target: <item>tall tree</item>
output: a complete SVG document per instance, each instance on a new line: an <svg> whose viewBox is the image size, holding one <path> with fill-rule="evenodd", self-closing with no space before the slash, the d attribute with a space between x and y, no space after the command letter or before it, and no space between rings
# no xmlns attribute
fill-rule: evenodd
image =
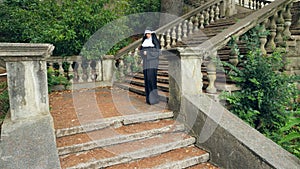
<svg viewBox="0 0 300 169"><path fill-rule="evenodd" d="M184 1L182 0L161 0L161 12L170 14L178 16L181 16L183 13L183 7Z"/></svg>

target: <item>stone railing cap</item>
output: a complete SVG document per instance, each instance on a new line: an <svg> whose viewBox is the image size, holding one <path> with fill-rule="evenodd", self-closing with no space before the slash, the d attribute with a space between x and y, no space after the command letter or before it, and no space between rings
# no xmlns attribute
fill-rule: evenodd
<svg viewBox="0 0 300 169"><path fill-rule="evenodd" d="M2 57L5 61L20 60L31 60L34 58L45 58L49 57L52 53L54 49L54 46L51 44L28 43L0 43L0 57Z"/></svg>

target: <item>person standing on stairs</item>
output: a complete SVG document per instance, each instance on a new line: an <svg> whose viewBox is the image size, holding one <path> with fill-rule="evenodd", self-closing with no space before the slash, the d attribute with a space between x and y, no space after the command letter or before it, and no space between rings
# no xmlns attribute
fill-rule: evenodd
<svg viewBox="0 0 300 169"><path fill-rule="evenodd" d="M160 51L161 47L158 39L154 31L149 30L151 29L146 29L142 40L142 44L140 50L140 54L143 60L143 70L145 87L146 99L146 103L150 104L151 105L159 103L159 97L157 87L157 71L159 63L159 59Z"/></svg>

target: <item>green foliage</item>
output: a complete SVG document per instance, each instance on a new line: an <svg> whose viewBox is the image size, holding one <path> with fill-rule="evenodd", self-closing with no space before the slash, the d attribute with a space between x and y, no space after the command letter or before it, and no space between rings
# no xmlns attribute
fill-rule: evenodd
<svg viewBox="0 0 300 169"><path fill-rule="evenodd" d="M112 11L104 6L110 1L106 0L100 0L96 1L90 0L64 0L60 4L55 0L42 0L44 1L36 0L5 0L0 6L1 7L0 16L2 20L0 24L0 29L3 35L0 40L1 41L12 42L53 43L56 47L53 55L75 55L79 53L85 43L96 31L109 22L117 18L120 13L116 13L117 10Z"/></svg>
<svg viewBox="0 0 300 169"><path fill-rule="evenodd" d="M267 56L263 56L259 48L259 34L255 33L260 28L255 28L246 35L244 40L246 40L248 49L250 49L246 56L239 56L239 63L240 69L227 63L224 64L232 69L229 74L230 77L241 90L231 93L223 93L223 96L229 104L229 108L231 111L253 127L285 148L299 157L299 121L296 117L300 117L299 106L295 101L299 93L295 84L295 82L299 81L299 76L289 76L282 72L285 63L283 59L284 52L280 49L276 49L273 53ZM237 47L236 45L232 45L232 47Z"/></svg>
<svg viewBox="0 0 300 169"><path fill-rule="evenodd" d="M0 37L0 41L5 42L43 43L50 43L54 44L55 48L53 55L59 55L63 56L78 55L82 50L83 46L91 36L108 23L120 17L135 13L146 12L156 12L160 10L160 1L156 0L148 0L144 1L136 0L96 0L65 0L61 1L53 0L4 0L0 5L1 10L0 13L1 20L0 27L1 36ZM101 40L102 44L91 45L83 51L90 51L85 54L87 58L96 58L103 54L114 54L121 48L129 44L127 37L123 37L124 40L121 42L117 41L115 46L111 46L112 39L119 37L126 32L131 31L128 26L129 22L124 19L124 23L118 23L114 28L113 26L108 29L111 32L107 32L108 37L103 38L108 40L107 42ZM135 27L142 23L130 21L130 26ZM104 37L96 37L98 40Z"/></svg>
<svg viewBox="0 0 300 169"><path fill-rule="evenodd" d="M0 85L0 121L4 119L5 116L9 109L9 99L7 87L7 83L5 82L1 82Z"/></svg>
<svg viewBox="0 0 300 169"><path fill-rule="evenodd" d="M48 68L47 72L48 84L48 92L51 92L52 91L54 86L59 85L63 85L65 89L69 86L71 85L71 84L68 78L61 74L56 70L55 70L52 68Z"/></svg>

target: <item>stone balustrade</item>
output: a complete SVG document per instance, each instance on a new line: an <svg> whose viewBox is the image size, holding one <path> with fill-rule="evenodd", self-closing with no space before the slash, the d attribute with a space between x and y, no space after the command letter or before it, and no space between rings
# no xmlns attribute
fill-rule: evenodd
<svg viewBox="0 0 300 169"><path fill-rule="evenodd" d="M101 58L103 59L88 60L81 56L61 57L54 57L54 56L47 58L47 63L49 67L54 69L58 71L60 75L64 75L64 76L69 78L71 83L74 84L78 83L97 82L106 82L107 85L111 84L114 68L115 70L114 62L115 64L114 57L115 56L111 56L108 55Z"/></svg>
<svg viewBox="0 0 300 169"><path fill-rule="evenodd" d="M293 0L286 0L284 1L275 1L266 6L262 9L258 10L247 17L241 20L216 36L196 47L206 51L202 53L209 53L203 56L203 60L210 60L216 58L216 51L223 47L232 39L239 41L240 37L250 30L260 24L261 29L259 30L260 38L260 48L264 56L269 52L271 52L277 47L284 48L288 50L287 42L293 38L291 35L290 29L292 16L290 10L293 4ZM208 93L215 93L216 91L215 83L216 75L211 71L216 70L216 66L213 61L209 64L211 72L210 71L211 76L208 76L209 82ZM237 66L238 62L238 58L236 53L232 52L229 58L231 63ZM265 32L267 30L271 33L266 36ZM197 49L191 49L194 50L199 50Z"/></svg>
<svg viewBox="0 0 300 169"><path fill-rule="evenodd" d="M236 0L236 3L241 6L247 8L255 10L260 9L267 5L271 3L273 1L263 0Z"/></svg>
<svg viewBox="0 0 300 169"><path fill-rule="evenodd" d="M234 9L234 3L229 0L202 0L198 2L202 5L201 6L171 22L159 28L156 32L161 44L162 50L169 50L175 47L177 44L182 42L183 40L197 31L199 31L214 22L227 16L226 14L233 14ZM139 63L141 63L140 57L138 51L140 50L138 49L141 44L141 40L138 40L125 48L119 52L116 56L119 62L118 71L120 72L120 76L123 77L129 72L133 70L127 70L133 67L140 66ZM134 58L135 62L131 63L125 62L125 58L129 56ZM135 64L138 63L138 65L133 66L130 64Z"/></svg>

